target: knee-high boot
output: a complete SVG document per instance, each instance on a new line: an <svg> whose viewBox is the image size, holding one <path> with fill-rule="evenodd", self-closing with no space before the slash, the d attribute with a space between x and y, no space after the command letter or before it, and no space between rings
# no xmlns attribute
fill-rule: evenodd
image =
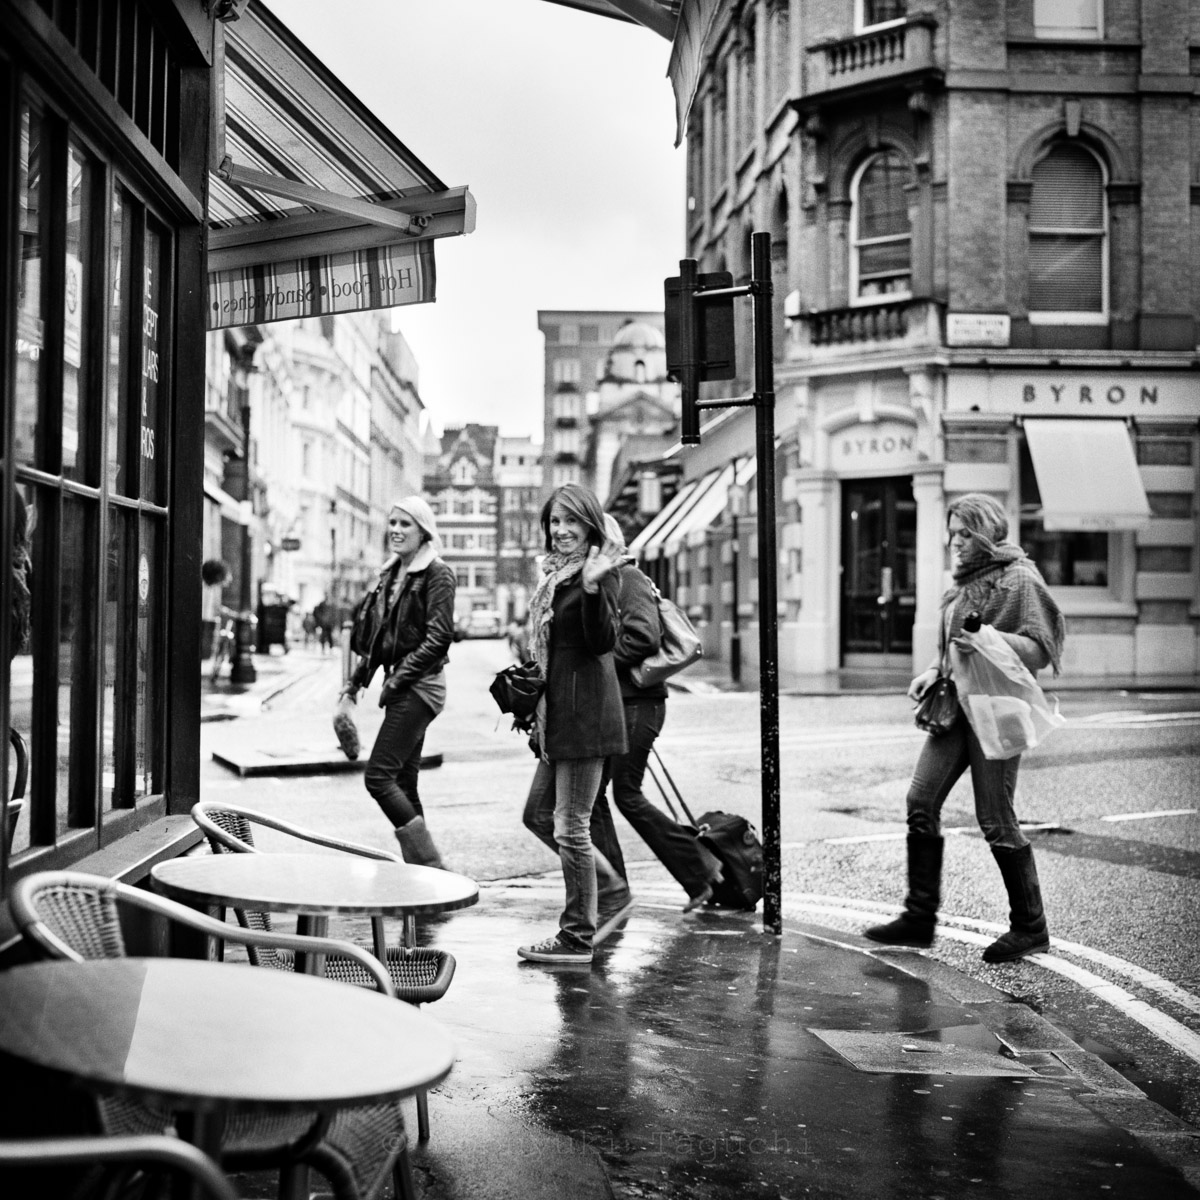
<svg viewBox="0 0 1200 1200"><path fill-rule="evenodd" d="M907 838L908 890L903 913L893 921L868 928L865 932L866 937L885 944L927 947L932 944L940 898L940 887L944 842L943 837L910 833Z"/></svg>
<svg viewBox="0 0 1200 1200"><path fill-rule="evenodd" d="M1010 904L1010 930L986 948L982 954L983 960L990 963L1013 961L1030 954L1049 950L1049 938L1036 866L1031 844L1016 850L992 846L992 851L1003 877Z"/></svg>
<svg viewBox="0 0 1200 1200"><path fill-rule="evenodd" d="M416 816L404 825L395 828L395 835L400 845L402 855L406 863L443 869L443 862L422 816Z"/></svg>

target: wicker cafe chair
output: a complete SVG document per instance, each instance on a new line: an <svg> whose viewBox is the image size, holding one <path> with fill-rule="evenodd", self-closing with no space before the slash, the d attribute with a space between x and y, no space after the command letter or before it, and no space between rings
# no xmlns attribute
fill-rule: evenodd
<svg viewBox="0 0 1200 1200"><path fill-rule="evenodd" d="M191 808L192 816L205 834L214 853L232 852L259 853L254 843L252 825L261 825L307 842L374 859L403 863L401 856L383 850L331 837L256 811L218 802L202 801ZM434 1002L445 995L455 972L455 960L448 952L425 947L385 946L383 917L373 917L372 922L374 946L379 961L385 961L398 998L414 1004ZM371 986L355 962L331 958L326 961L326 974L345 982ZM291 969L293 965L290 956L250 952L255 964ZM271 929L270 914L237 911L238 921L250 928Z"/></svg>
<svg viewBox="0 0 1200 1200"><path fill-rule="evenodd" d="M212 1160L197 1148L171 1135L139 1135L118 1137L83 1137L0 1140L0 1177L6 1197L47 1196L46 1187L56 1185L61 1177L46 1177L46 1169L79 1167L79 1184L71 1190L72 1200L105 1200L126 1195L158 1195L163 1190L155 1185L161 1176L187 1178L196 1194L208 1200L238 1200L228 1179Z"/></svg>
<svg viewBox="0 0 1200 1200"><path fill-rule="evenodd" d="M15 883L9 905L23 937L39 956L77 961L126 956L120 921L120 907L137 908L205 934L265 951L334 955L354 962L381 993L394 998L396 992L384 967L366 951L346 941L240 928L220 922L169 899L104 877L69 871L33 873ZM328 1178L338 1200L372 1200L391 1176L397 1197L410 1200L415 1196L400 1101L342 1109L331 1117L314 1113L233 1113L226 1123L222 1148L222 1164L236 1171L307 1164ZM162 1134L173 1126L170 1112L123 1097L99 1097L96 1102L102 1130L109 1135Z"/></svg>
<svg viewBox="0 0 1200 1200"><path fill-rule="evenodd" d="M401 856L369 846L335 838L250 809L221 802L201 801L191 809L192 817L205 834L213 853L259 853L253 839L252 824L272 829L305 842L379 860L404 863ZM434 1002L444 996L455 973L456 961L448 952L426 947L386 946L383 917L372 917L373 944L378 960L386 964L398 998L415 1005ZM370 985L354 961L330 956L326 960L326 976L361 986ZM291 955L274 951L247 948L253 964L289 970L295 966ZM235 910L239 923L248 928L271 930L270 914ZM428 1098L424 1091L417 1093L418 1136L421 1141L429 1139Z"/></svg>

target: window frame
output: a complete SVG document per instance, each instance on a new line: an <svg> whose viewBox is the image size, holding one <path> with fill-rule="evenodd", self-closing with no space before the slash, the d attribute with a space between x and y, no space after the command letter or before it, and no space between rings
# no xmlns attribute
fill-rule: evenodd
<svg viewBox="0 0 1200 1200"><path fill-rule="evenodd" d="M1096 19L1094 27L1088 30L1081 26L1039 24L1037 17L1039 4L1045 0L1032 0L1032 18L1035 38L1046 40L1058 40L1091 41L1103 39L1105 26L1104 0L1094 0L1096 11Z"/></svg>
<svg viewBox="0 0 1200 1200"><path fill-rule="evenodd" d="M11 93L15 117L27 108L41 115L38 274L46 323L40 355L45 363L34 394L36 447L20 461L9 445L8 478L38 505L35 554L43 565L33 584L45 611L69 606L78 620L70 641L56 616L33 630L31 652L41 674L58 683L28 693L30 777L23 836L4 852L6 871L26 860L43 858L89 834L103 841L105 827L123 824L132 811L160 810L164 803L171 733L165 700L170 694L168 591L174 523L171 516L177 228L111 149L107 149L31 73L16 70ZM76 412L80 452L73 466L62 454L68 354L66 320L57 310L66 294L71 240L67 234L72 156L87 164L87 188L81 218L91 224L80 250L84 299ZM134 277L144 279L151 230L157 238L157 309L153 339L148 342L145 286L135 286L120 328L109 300L123 278L124 264L112 261L117 219L129 244ZM129 548L140 559L150 551L154 565L143 595L138 573L121 579L110 562L117 511L130 514ZM93 596L82 608L71 598L70 573L63 564L67 524L80 530ZM132 662L139 657L139 605L150 610L150 669L142 693L137 674L105 667L112 645ZM153 379L157 394L153 430L159 459L147 477L147 442L138 417L142 376ZM129 442L123 463L133 483L115 480L114 436ZM57 714L68 704L69 743L60 748ZM3 689L10 722L14 697L10 665ZM19 138L9 145L14 174L22 144ZM125 408L130 424L112 424L118 405ZM67 653L74 665L66 680L61 674ZM57 440L48 458L41 448L48 438ZM112 589L121 590L124 607L117 609ZM17 387L14 359L7 386ZM104 754L112 749L111 780ZM134 766L122 777L120 763Z"/></svg>
<svg viewBox="0 0 1200 1200"><path fill-rule="evenodd" d="M904 24L908 19L907 10L902 16L878 22L868 24L866 20L866 11L869 0L855 0L855 33L866 33L894 27Z"/></svg>
<svg viewBox="0 0 1200 1200"><path fill-rule="evenodd" d="M850 224L847 242L849 251L849 280L850 306L857 307L909 301L913 296L912 287L913 264L912 260L913 230L910 222L907 234L864 239L860 239L858 233L860 209L859 192L862 180L873 163L886 156L895 155L911 170L911 164L901 149L893 145L884 145L866 156L857 166L851 178L849 191L850 201ZM906 239L909 250L908 285L907 290L867 296L859 295L862 278L859 262L861 248L901 241Z"/></svg>
<svg viewBox="0 0 1200 1200"><path fill-rule="evenodd" d="M1103 158L1084 142L1057 138L1045 145L1034 164L1034 169L1058 149L1067 146L1082 150L1096 162L1100 170L1100 195L1102 218L1098 231L1100 240L1100 277L1101 309L1097 312L1090 311L1037 309L1027 306L1028 319L1032 325L1060 325L1099 326L1108 324L1111 319L1110 214L1108 199L1109 169ZM1026 268L1030 262L1033 236L1038 235L1072 234L1078 236L1084 232L1079 228L1055 227L1033 227L1031 219L1027 224L1026 249ZM1034 183L1031 170L1030 213L1032 217Z"/></svg>

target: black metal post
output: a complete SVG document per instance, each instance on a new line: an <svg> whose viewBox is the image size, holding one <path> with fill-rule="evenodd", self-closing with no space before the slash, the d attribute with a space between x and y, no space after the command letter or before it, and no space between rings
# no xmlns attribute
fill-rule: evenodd
<svg viewBox="0 0 1200 1200"><path fill-rule="evenodd" d="M770 233L756 231L752 236L752 293L755 359L754 395L756 418L758 558L758 603L760 670L760 715L762 770L762 825L764 860L764 929L781 935L781 838L779 740L777 570L775 479L775 403L772 338Z"/></svg>
<svg viewBox="0 0 1200 1200"><path fill-rule="evenodd" d="M240 412L243 438L243 469L241 473L242 495L237 498L243 502L242 514L246 522L242 527L239 611L235 623L235 644L230 676L231 683L254 683L257 677L253 659L253 632L251 623L253 587L251 578L252 566L252 538L250 522L252 490L251 479L251 413L248 384L245 377L245 365L237 363L235 369L241 404Z"/></svg>
<svg viewBox="0 0 1200 1200"><path fill-rule="evenodd" d="M736 511L731 514L731 575L732 611L730 649L730 670L731 682L736 685L741 685L741 638L739 620L740 599L739 594L739 517Z"/></svg>

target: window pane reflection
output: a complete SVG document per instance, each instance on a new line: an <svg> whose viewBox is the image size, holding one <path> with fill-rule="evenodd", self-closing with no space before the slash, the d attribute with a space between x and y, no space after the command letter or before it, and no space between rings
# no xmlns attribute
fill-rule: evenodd
<svg viewBox="0 0 1200 1200"><path fill-rule="evenodd" d="M19 255L17 285L17 327L14 452L18 463L36 464L38 406L43 367L42 363L45 321L42 253L45 217L42 200L42 171L44 148L44 123L39 112L27 104L22 107L21 118L18 194L18 221Z"/></svg>
<svg viewBox="0 0 1200 1200"><path fill-rule="evenodd" d="M67 154L67 206L64 266L62 438L62 469L64 477L88 483L95 483L94 420L89 410L88 377L88 333L90 323L87 304L90 276L90 245L93 233L91 207L94 170L81 150L72 143Z"/></svg>

